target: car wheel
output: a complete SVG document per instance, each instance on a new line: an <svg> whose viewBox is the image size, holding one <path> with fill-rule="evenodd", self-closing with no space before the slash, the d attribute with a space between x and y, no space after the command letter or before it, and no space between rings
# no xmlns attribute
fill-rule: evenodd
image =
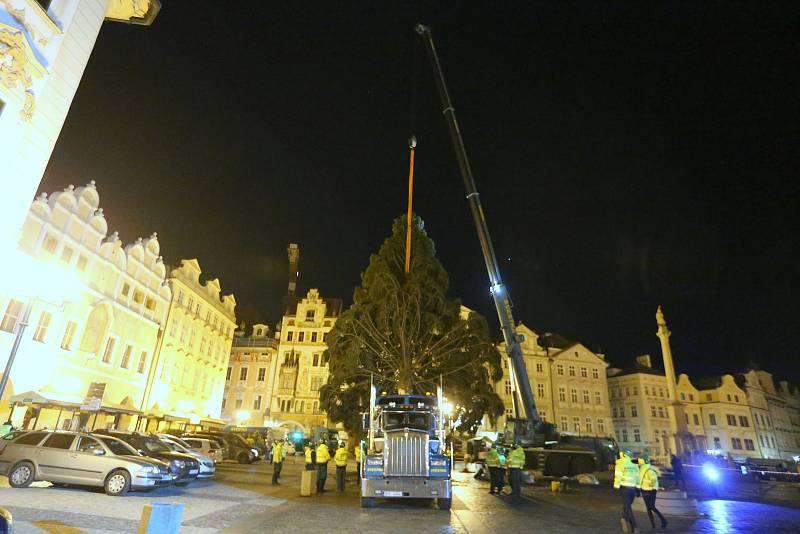
<svg viewBox="0 0 800 534"><path fill-rule="evenodd" d="M35 469L33 464L27 461L23 461L14 466L8 475L9 483L13 488L24 488L29 486L34 481L35 475Z"/></svg>
<svg viewBox="0 0 800 534"><path fill-rule="evenodd" d="M437 503L439 510L450 510L451 508L452 502L452 498L438 498Z"/></svg>
<svg viewBox="0 0 800 534"><path fill-rule="evenodd" d="M121 496L126 494L130 488L130 476L125 470L116 470L111 472L105 480L104 489L106 494L110 496Z"/></svg>

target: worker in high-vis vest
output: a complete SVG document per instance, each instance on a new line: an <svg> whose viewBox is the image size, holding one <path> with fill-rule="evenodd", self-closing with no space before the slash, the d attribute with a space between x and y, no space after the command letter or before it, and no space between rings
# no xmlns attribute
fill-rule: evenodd
<svg viewBox="0 0 800 534"><path fill-rule="evenodd" d="M344 442L341 442L334 455L334 460L336 467L336 482L338 491L343 492L345 489L346 469L349 455Z"/></svg>
<svg viewBox="0 0 800 534"><path fill-rule="evenodd" d="M279 479L282 468L283 461L284 457L283 446L283 441L276 441L273 446L272 453L272 460L273 470L272 481L272 485L279 485Z"/></svg>
<svg viewBox="0 0 800 534"><path fill-rule="evenodd" d="M509 482L511 486L511 496L521 496L522 473L525 463L525 455L524 451L520 445L516 443L512 445L512 449L507 460L507 466L509 470Z"/></svg>
<svg viewBox="0 0 800 534"><path fill-rule="evenodd" d="M616 461L614 479L614 489L621 489L622 503L622 516L620 520L623 532L628 533L633 533L638 532L634 515L631 506L640 486L640 478L639 469L632 459L632 454L630 450L625 450L620 452L619 457Z"/></svg>
<svg viewBox="0 0 800 534"><path fill-rule="evenodd" d="M654 511L661 521L661 528L665 529L668 523L664 517L655 506L657 493L659 488L659 474L656 468L651 465L649 456L645 455L639 458L640 488L641 492L652 528L656 529L653 515Z"/></svg>
<svg viewBox="0 0 800 534"><path fill-rule="evenodd" d="M316 455L317 477L317 493L323 493L327 490L324 488L327 476L327 464L331 457L327 446L324 441L321 440L315 451Z"/></svg>
<svg viewBox="0 0 800 534"><path fill-rule="evenodd" d="M486 454L485 463L486 467L489 469L490 479L490 489L489 494L502 493L501 470L501 464L500 455L496 444L493 444Z"/></svg>
<svg viewBox="0 0 800 534"><path fill-rule="evenodd" d="M311 441L306 446L304 451L305 455L305 470L312 471L315 469L315 454L313 444Z"/></svg>
<svg viewBox="0 0 800 534"><path fill-rule="evenodd" d="M361 474L361 445L359 442L354 449L354 455L356 463L357 468L356 485L360 484Z"/></svg>

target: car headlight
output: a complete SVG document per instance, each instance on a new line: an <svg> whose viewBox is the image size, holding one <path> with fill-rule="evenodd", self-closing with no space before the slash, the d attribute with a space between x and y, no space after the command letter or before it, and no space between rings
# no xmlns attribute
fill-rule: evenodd
<svg viewBox="0 0 800 534"><path fill-rule="evenodd" d="M148 465L141 468L141 472L146 473L151 473L155 474L159 473L159 469L157 466L153 465Z"/></svg>

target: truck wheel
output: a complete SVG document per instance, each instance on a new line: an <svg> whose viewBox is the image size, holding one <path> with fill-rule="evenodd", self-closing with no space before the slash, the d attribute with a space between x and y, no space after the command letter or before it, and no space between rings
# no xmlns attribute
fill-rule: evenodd
<svg viewBox="0 0 800 534"><path fill-rule="evenodd" d="M9 485L15 488L24 488L29 486L34 481L35 475L35 469L32 463L27 461L23 461L14 466L12 470L8 474Z"/></svg>
<svg viewBox="0 0 800 534"><path fill-rule="evenodd" d="M361 500L361 507L364 508L374 508L376 504L376 502L375 498L369 497L363 497L362 495Z"/></svg>
<svg viewBox="0 0 800 534"><path fill-rule="evenodd" d="M452 502L452 498L438 498L437 503L439 510L450 510L451 508Z"/></svg>

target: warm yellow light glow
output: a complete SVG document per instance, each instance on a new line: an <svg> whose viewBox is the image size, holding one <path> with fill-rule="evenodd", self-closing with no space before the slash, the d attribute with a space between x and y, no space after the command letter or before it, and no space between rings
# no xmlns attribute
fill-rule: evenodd
<svg viewBox="0 0 800 534"><path fill-rule="evenodd" d="M441 406L442 411L446 416L450 416L453 412L454 407L452 403L448 402L443 402Z"/></svg>
<svg viewBox="0 0 800 534"><path fill-rule="evenodd" d="M75 272L66 268L54 261L46 261L35 258L17 249L13 249L0 265L0 279L3 283L3 288L16 295L39 299L54 304L60 304L67 301L74 301L78 299L83 285Z"/></svg>

